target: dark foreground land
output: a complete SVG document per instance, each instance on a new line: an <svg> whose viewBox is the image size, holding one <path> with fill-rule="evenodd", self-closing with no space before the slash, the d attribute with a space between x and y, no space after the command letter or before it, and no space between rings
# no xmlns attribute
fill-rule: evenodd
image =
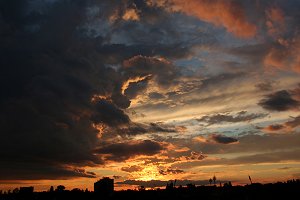
<svg viewBox="0 0 300 200"><path fill-rule="evenodd" d="M222 187L210 186L199 186L189 185L186 187L180 187L157 190L136 190L118 191L108 194L98 194L93 192L77 190L67 191L40 192L26 193L17 193L1 194L0 199L3 200L64 200L68 199L73 200L115 200L123 200L127 199L132 200L157 200L164 199L169 200L186 199L223 200L235 200L278 199L300 199L300 180L293 180L282 183L281 182L270 184L257 184L259 183L243 186L234 186L226 185Z"/></svg>

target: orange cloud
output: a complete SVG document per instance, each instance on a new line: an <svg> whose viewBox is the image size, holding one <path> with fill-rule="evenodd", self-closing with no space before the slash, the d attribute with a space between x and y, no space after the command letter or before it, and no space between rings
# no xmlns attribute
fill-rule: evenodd
<svg viewBox="0 0 300 200"><path fill-rule="evenodd" d="M196 142L204 143L208 143L209 142L208 139L202 136L196 136L198 137L194 137L193 140Z"/></svg>
<svg viewBox="0 0 300 200"><path fill-rule="evenodd" d="M224 26L227 30L227 31L232 33L237 36L243 38L248 38L253 37L256 33L257 29L255 25L247 21L245 11L241 5L235 2L228 0L183 0L171 0L174 10L177 11L183 12L188 15L194 16L204 21L210 22L217 26Z"/></svg>
<svg viewBox="0 0 300 200"><path fill-rule="evenodd" d="M267 132L270 132L281 131L286 128L285 127L283 124L273 124L275 125L270 125L264 128L263 130Z"/></svg>
<svg viewBox="0 0 300 200"><path fill-rule="evenodd" d="M292 119L284 123L280 124L276 124L270 125L266 127L263 129L264 131L274 133L272 132L289 133L294 130L300 126L300 115L296 117L292 117Z"/></svg>
<svg viewBox="0 0 300 200"><path fill-rule="evenodd" d="M276 7L272 7L266 10L266 25L268 30L268 34L272 36L276 36L281 34L285 29L285 17L283 12L280 8Z"/></svg>
<svg viewBox="0 0 300 200"><path fill-rule="evenodd" d="M288 52L284 47L280 48L272 47L266 56L264 60L264 65L268 68L274 68L283 70L288 66L287 59L289 53Z"/></svg>
<svg viewBox="0 0 300 200"><path fill-rule="evenodd" d="M140 76L129 79L123 83L122 88L121 86L121 91L124 96L125 91L128 89L128 88L131 82L132 83L137 83L146 79L147 78L153 76L151 75L148 75L144 76Z"/></svg>
<svg viewBox="0 0 300 200"><path fill-rule="evenodd" d="M123 20L128 21L138 21L140 19L138 13L136 9L130 8L131 9L127 9L122 17Z"/></svg>
<svg viewBox="0 0 300 200"><path fill-rule="evenodd" d="M99 100L108 100L111 98L109 96L101 95L94 94L91 99L91 102L95 102Z"/></svg>
<svg viewBox="0 0 300 200"><path fill-rule="evenodd" d="M284 39L282 38L278 39L277 43L273 46L265 57L263 62L264 62L265 67L267 67L267 69L274 69L272 68L283 70L291 70L300 73L300 54L299 56L300 48L300 36L297 36L293 38L288 40L289 39Z"/></svg>
<svg viewBox="0 0 300 200"><path fill-rule="evenodd" d="M239 143L238 139L231 137L226 136L221 134L212 134L207 137L202 136L198 136L193 138L193 141L202 143L221 144L235 144Z"/></svg>

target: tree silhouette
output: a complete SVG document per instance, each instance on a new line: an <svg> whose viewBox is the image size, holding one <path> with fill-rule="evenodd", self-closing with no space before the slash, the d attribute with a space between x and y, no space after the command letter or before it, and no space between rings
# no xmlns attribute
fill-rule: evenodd
<svg viewBox="0 0 300 200"><path fill-rule="evenodd" d="M56 189L56 191L61 192L65 190L65 186L61 185L58 185Z"/></svg>

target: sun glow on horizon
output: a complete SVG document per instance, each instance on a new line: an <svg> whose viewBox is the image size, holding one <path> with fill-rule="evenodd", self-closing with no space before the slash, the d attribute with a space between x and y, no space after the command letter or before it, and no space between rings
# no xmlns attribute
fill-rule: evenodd
<svg viewBox="0 0 300 200"><path fill-rule="evenodd" d="M135 172L134 171L133 176L138 177L134 179L138 181L146 181L157 180L161 180L165 178L160 174L158 169L157 166L153 165L146 165L141 171Z"/></svg>

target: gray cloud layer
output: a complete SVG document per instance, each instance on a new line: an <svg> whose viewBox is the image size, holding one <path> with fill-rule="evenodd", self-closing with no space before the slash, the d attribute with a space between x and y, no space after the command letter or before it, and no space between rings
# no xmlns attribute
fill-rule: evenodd
<svg viewBox="0 0 300 200"><path fill-rule="evenodd" d="M259 113L257 114L253 113L249 113L249 114L245 111L241 111L236 114L237 115L223 114L219 114L204 116L199 119L196 120L198 121L207 123L208 125L217 124L225 122L233 123L242 122L253 121L251 120L262 118L266 116L267 116L267 114Z"/></svg>

